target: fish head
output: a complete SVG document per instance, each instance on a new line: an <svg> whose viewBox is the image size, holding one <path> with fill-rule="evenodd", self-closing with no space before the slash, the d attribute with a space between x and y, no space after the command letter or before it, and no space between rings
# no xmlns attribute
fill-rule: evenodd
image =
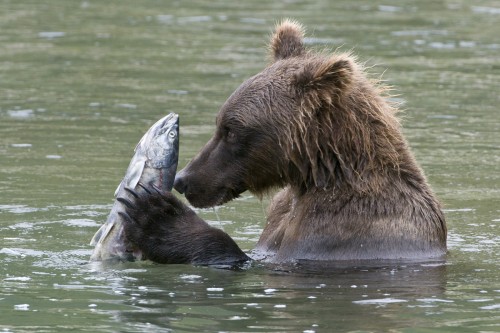
<svg viewBox="0 0 500 333"><path fill-rule="evenodd" d="M136 148L136 153L142 153L146 158L146 166L157 169L170 168L175 165L176 169L178 159L179 141L179 117L176 113L171 113L156 122L143 137Z"/></svg>
<svg viewBox="0 0 500 333"><path fill-rule="evenodd" d="M124 179L115 192L115 197L122 187L135 188L139 182L146 184L153 185L159 188L163 191L171 191L176 172L178 160L179 140L179 116L173 112L154 123L143 136L135 148L135 153L129 165Z"/></svg>

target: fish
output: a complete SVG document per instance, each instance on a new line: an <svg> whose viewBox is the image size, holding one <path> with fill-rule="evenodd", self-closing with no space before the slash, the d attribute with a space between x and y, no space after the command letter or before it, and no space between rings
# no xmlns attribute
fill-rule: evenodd
<svg viewBox="0 0 500 333"><path fill-rule="evenodd" d="M161 193L170 192L172 190L177 168L179 151L179 116L173 112L154 123L143 136L134 150L135 151L124 177L114 193L115 200L106 221L95 234L90 243L94 248L90 258L91 261L103 261L113 259L128 261L143 260L143 255L140 250L128 241L125 234L123 218L120 213L124 211L124 207L118 198L130 198L130 191L140 186L152 187Z"/></svg>

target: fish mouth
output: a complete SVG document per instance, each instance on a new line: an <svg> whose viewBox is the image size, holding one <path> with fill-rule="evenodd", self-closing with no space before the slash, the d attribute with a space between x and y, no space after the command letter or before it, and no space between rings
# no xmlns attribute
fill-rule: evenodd
<svg viewBox="0 0 500 333"><path fill-rule="evenodd" d="M159 137L163 134L170 130L175 129L173 130L178 131L179 127L179 116L174 113L169 113L169 114L160 119L150 127L150 128L143 136L140 140L135 149L135 151L141 150L145 153L148 149L148 147L155 138Z"/></svg>
<svg viewBox="0 0 500 333"><path fill-rule="evenodd" d="M155 124L155 128L157 128L157 130L160 130L173 127L173 126L177 126L178 128L179 122L179 118L178 114L172 113L171 113L166 116L162 118Z"/></svg>
<svg viewBox="0 0 500 333"><path fill-rule="evenodd" d="M140 142L149 142L152 138L160 136L169 130L174 130L178 131L179 125L179 118L178 114L173 113L169 113L169 114L160 119L150 127L148 131L141 140Z"/></svg>

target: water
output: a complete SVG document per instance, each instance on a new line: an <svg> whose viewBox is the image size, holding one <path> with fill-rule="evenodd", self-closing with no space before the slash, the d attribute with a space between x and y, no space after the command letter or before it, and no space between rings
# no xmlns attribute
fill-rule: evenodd
<svg viewBox="0 0 500 333"><path fill-rule="evenodd" d="M0 274L0 329L4 332L66 332L71 330L97 332L170 332L273 332L500 332L500 119L498 115L500 80L498 28L500 4L494 1L358 1L274 2L170 1L50 1L4 0L0 2ZM181 114L181 168L199 150L214 129L214 115L225 99L244 79L261 70L266 62L265 42L275 22L284 17L296 17L309 28L307 43L313 47L355 51L375 75L383 73L388 84L394 85L405 110L405 133L433 188L445 205L449 231L449 256L446 262L336 266L305 263L292 266L267 267L258 263L239 271L184 265L159 266L148 262L101 265L87 262L91 251L88 242L110 211L113 192L123 176L136 143L153 122L171 111ZM266 203L246 192L240 199L218 208L198 211L208 222L229 232L245 251L253 247L264 224Z"/></svg>

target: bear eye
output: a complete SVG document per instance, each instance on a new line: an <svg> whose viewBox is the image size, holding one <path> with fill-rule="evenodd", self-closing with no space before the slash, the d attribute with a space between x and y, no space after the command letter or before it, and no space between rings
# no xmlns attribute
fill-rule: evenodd
<svg viewBox="0 0 500 333"><path fill-rule="evenodd" d="M237 137L236 133L232 130L231 129L227 129L226 132L226 140L231 143L235 143L237 141Z"/></svg>

